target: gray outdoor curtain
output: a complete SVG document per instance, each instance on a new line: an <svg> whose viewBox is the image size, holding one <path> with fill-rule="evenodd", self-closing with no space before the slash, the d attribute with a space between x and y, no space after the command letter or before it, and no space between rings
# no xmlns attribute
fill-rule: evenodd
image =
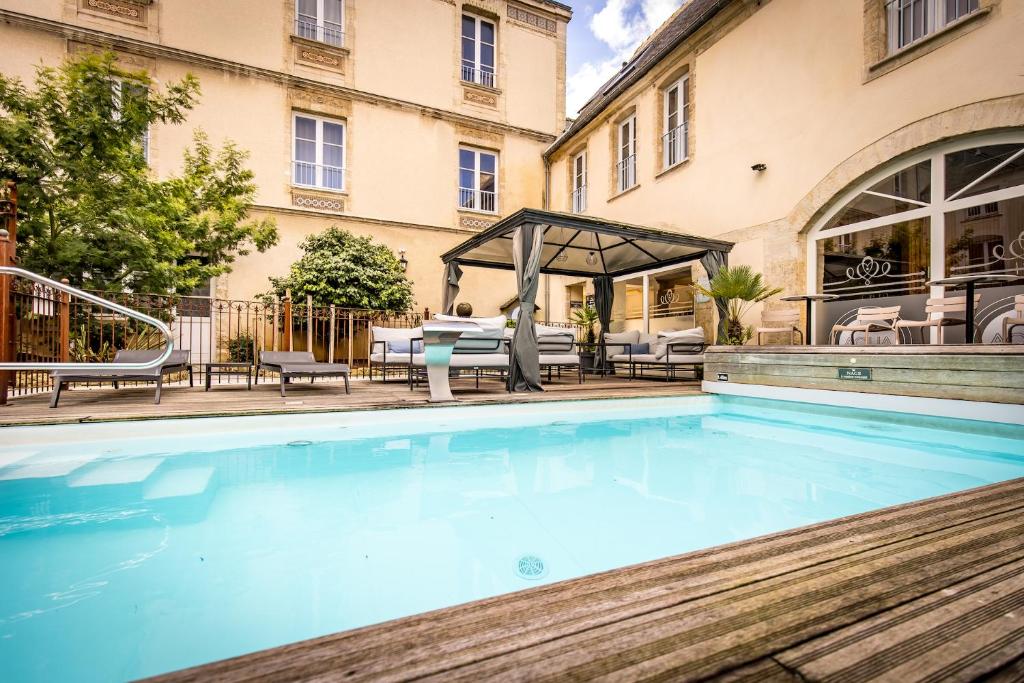
<svg viewBox="0 0 1024 683"><path fill-rule="evenodd" d="M594 304L600 323L602 335L609 332L611 320L614 295L613 277L605 275L593 277L594 292L595 290ZM604 354L597 352L594 357L594 368L603 367L605 361Z"/></svg>
<svg viewBox="0 0 1024 683"><path fill-rule="evenodd" d="M709 251L699 260L707 273L709 280L713 279L720 269L728 266L727 253L719 251ZM715 302L719 317L716 340L724 338L726 334L726 325L728 310L728 300L720 297L716 297Z"/></svg>
<svg viewBox="0 0 1024 683"><path fill-rule="evenodd" d="M540 380L539 353L535 322L536 299L540 278L541 254L546 226L526 223L518 227L513 236L513 258L518 290L520 313L511 342L509 353L509 390L514 392L543 391Z"/></svg>
<svg viewBox="0 0 1024 683"><path fill-rule="evenodd" d="M456 261L452 261L446 264L444 273L442 313L446 315L454 315L455 300L460 290L459 282L463 273L462 269Z"/></svg>

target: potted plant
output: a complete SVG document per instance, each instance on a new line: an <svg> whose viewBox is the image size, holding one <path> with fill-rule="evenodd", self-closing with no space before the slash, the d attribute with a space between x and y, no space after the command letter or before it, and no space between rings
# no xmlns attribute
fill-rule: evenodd
<svg viewBox="0 0 1024 683"><path fill-rule="evenodd" d="M581 329L583 346L580 350L580 362L583 368L593 368L596 351L595 345L597 337L596 329L599 319L596 309L589 306L573 309L569 320Z"/></svg>
<svg viewBox="0 0 1024 683"><path fill-rule="evenodd" d="M698 283L691 284L693 289L706 296L716 299L722 298L728 300L724 337L718 338L715 343L730 345L742 345L753 336L753 327L742 325L742 318L750 307L780 293L783 289L770 287L764 283L761 273L755 273L749 266L722 267L706 287Z"/></svg>

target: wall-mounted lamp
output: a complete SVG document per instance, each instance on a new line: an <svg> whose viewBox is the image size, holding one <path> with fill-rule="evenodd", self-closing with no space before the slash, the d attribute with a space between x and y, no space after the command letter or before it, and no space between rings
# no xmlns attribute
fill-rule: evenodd
<svg viewBox="0 0 1024 683"><path fill-rule="evenodd" d="M409 262L405 255L407 250L401 249L399 251L399 262L402 270L406 273Z"/></svg>
<svg viewBox="0 0 1024 683"><path fill-rule="evenodd" d="M756 172L764 172L767 168L767 164L758 162L752 165L751 169Z"/></svg>

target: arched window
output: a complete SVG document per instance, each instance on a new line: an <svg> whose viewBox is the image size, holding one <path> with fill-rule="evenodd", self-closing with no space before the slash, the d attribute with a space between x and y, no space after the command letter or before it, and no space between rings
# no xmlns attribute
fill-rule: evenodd
<svg viewBox="0 0 1024 683"><path fill-rule="evenodd" d="M836 321L848 319L858 306L901 304L904 317L924 317L924 299L954 294L926 284L929 280L950 276L986 272L1024 275L1024 132L961 141L916 155L882 168L846 194L811 230L808 242L808 284L812 291L838 296L820 310L818 338ZM989 342L1010 296L1021 287L997 287L983 291L980 322L981 338Z"/></svg>

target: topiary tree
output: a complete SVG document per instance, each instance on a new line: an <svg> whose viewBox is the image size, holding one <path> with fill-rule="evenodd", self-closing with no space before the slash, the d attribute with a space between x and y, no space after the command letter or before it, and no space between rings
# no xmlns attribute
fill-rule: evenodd
<svg viewBox="0 0 1024 683"><path fill-rule="evenodd" d="M369 237L358 236L343 228L333 226L320 233L309 236L299 244L303 255L291 265L289 275L280 278L271 277L272 293L282 298L289 289L294 300L311 296L314 304L323 306L333 304L344 307L393 311L407 311L413 306L412 286L394 253L386 246L376 243Z"/></svg>

